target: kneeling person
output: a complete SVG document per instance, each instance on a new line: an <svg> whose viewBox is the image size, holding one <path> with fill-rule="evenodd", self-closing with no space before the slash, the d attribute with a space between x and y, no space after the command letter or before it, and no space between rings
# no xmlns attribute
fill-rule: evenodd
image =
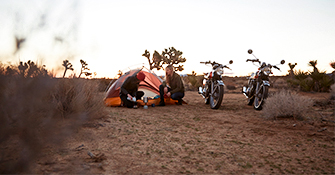
<svg viewBox="0 0 335 175"><path fill-rule="evenodd" d="M136 101L133 101L134 98L139 99L144 95L144 92L142 91L138 91L139 83L145 79L145 74L141 71L134 75L127 77L121 86L120 91L120 97L123 103L123 105L129 108L137 108L137 104Z"/></svg>
<svg viewBox="0 0 335 175"><path fill-rule="evenodd" d="M165 106L164 97L165 96L170 97L174 100L178 100L177 105L182 105L182 99L184 96L184 86L181 78L178 74L174 72L174 69L172 65L168 65L166 68L166 84L163 83L159 88L160 92L160 104L159 102L158 106Z"/></svg>

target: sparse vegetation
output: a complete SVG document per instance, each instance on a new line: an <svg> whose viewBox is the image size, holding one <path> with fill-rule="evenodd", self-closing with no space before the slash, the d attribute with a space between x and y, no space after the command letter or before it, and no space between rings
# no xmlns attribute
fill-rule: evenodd
<svg viewBox="0 0 335 175"><path fill-rule="evenodd" d="M287 81L290 85L291 87L295 88L299 88L299 90L309 92L309 91L320 92L327 92L330 90L330 86L334 83L334 81L331 76L327 75L326 72L319 72L319 71L316 66L318 61L314 60L316 61L310 61L308 65L313 67L313 71L311 72L306 72L299 70L294 72L294 79L288 79Z"/></svg>
<svg viewBox="0 0 335 175"><path fill-rule="evenodd" d="M294 69L297 64L298 63L290 64L292 63L288 63L288 65L290 68L289 72L289 76L293 78L294 76Z"/></svg>
<svg viewBox="0 0 335 175"><path fill-rule="evenodd" d="M81 71L78 77L79 79L83 73L84 74L86 75L84 76L89 76L93 74L87 71L90 70L87 66L89 65L85 62L85 61L81 59L80 61L81 65Z"/></svg>
<svg viewBox="0 0 335 175"><path fill-rule="evenodd" d="M73 66L68 60L64 60L62 66L65 67L64 74L63 73L63 78L64 78L67 71L68 70L73 70L71 71L75 70L71 67Z"/></svg>
<svg viewBox="0 0 335 175"><path fill-rule="evenodd" d="M183 52L174 48L175 47L171 47L163 50L161 55L155 50L153 55L151 60L150 57L150 52L146 50L145 51L142 55L148 59L149 67L150 65L150 70L156 69L158 70L162 69L164 64L171 65L175 65L174 68L175 71L180 71L184 70L183 65L178 65L181 63L187 62L185 61L187 60L183 57L182 56Z"/></svg>
<svg viewBox="0 0 335 175"><path fill-rule="evenodd" d="M264 106L263 110L263 114L265 118L272 119L284 118L291 117L295 119L304 119L309 110L313 104L312 100L306 97L300 96L296 93L292 91L283 90L273 94L273 95L268 98Z"/></svg>
<svg viewBox="0 0 335 175"><path fill-rule="evenodd" d="M40 150L47 145L60 145L65 138L71 135L71 133L83 123L97 117L104 116L102 108L104 107L98 94L98 84L87 80L77 79L57 79L47 74L46 70L32 62L28 60L28 63L22 63L18 66L9 65L5 68L1 63L0 86L0 111L1 115L0 120L0 145L6 145L11 147L11 150L1 149L0 156L7 157L7 161L0 163L0 173L21 173L19 172L29 173L31 163L43 154ZM17 142L14 145L13 141Z"/></svg>
<svg viewBox="0 0 335 175"><path fill-rule="evenodd" d="M202 85L203 75L197 76L195 72L193 71L192 70L192 74L188 74L186 78L184 78L183 77L184 83L188 83L185 85L187 86L187 90L196 90Z"/></svg>

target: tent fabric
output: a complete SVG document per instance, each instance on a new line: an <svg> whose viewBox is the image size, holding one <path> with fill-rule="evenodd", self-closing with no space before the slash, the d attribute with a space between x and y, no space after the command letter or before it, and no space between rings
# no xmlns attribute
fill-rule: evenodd
<svg viewBox="0 0 335 175"><path fill-rule="evenodd" d="M120 91L120 87L127 77L134 75L141 71L145 74L145 80L140 82L138 90L144 92L144 96L149 98L147 105L151 105L153 104L158 105L159 101L160 101L159 96L159 87L162 83L162 81L158 76L153 73L139 69L135 69L127 72L118 79L111 85L106 93L106 97L104 98L104 102L106 106L121 106L121 100L119 96ZM164 98L165 103L168 104L174 104L178 101L170 98ZM139 105L144 105L144 103L142 99L137 99L138 106Z"/></svg>

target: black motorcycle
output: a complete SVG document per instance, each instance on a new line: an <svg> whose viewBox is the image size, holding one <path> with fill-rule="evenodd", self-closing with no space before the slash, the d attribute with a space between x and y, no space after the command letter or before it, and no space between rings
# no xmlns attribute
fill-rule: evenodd
<svg viewBox="0 0 335 175"><path fill-rule="evenodd" d="M199 87L199 94L200 94L205 98L205 102L206 104L210 104L211 109L218 109L221 105L223 99L224 91L224 84L222 80L222 76L224 72L223 69L225 68L230 69L228 66L220 64L216 62L206 61L208 62L199 62L202 64L210 64L212 67L212 71L208 73L204 73L203 87ZM229 64L231 64L234 62L230 59Z"/></svg>
<svg viewBox="0 0 335 175"><path fill-rule="evenodd" d="M249 48L248 53L253 55L256 59L249 59L245 60L248 62L249 61L253 63L255 62L259 63L258 69L259 70L254 73L252 73L250 77L246 78L248 79L248 87L244 86L242 89L242 93L246 96L248 104L248 105L252 105L253 104L255 109L257 110L261 110L266 98L268 97L268 92L270 85L269 78L270 74L273 74L271 69L274 68L280 70L276 65L266 64L265 62L261 62L256 56L252 54L254 52L250 49ZM284 64L286 60L281 60L280 64Z"/></svg>

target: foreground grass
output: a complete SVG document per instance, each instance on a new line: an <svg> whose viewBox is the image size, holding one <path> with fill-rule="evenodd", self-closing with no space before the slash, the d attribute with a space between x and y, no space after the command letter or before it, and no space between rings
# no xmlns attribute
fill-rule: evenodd
<svg viewBox="0 0 335 175"><path fill-rule="evenodd" d="M62 146L63 140L70 135L85 122L103 115L101 96L98 96L97 85L83 79L57 79L47 76L37 76L33 78L27 78L16 76L10 76L0 75L0 114L1 112L0 121L0 173L29 173L31 168L32 162L37 159L43 154L41 151L45 146L52 145Z"/></svg>

